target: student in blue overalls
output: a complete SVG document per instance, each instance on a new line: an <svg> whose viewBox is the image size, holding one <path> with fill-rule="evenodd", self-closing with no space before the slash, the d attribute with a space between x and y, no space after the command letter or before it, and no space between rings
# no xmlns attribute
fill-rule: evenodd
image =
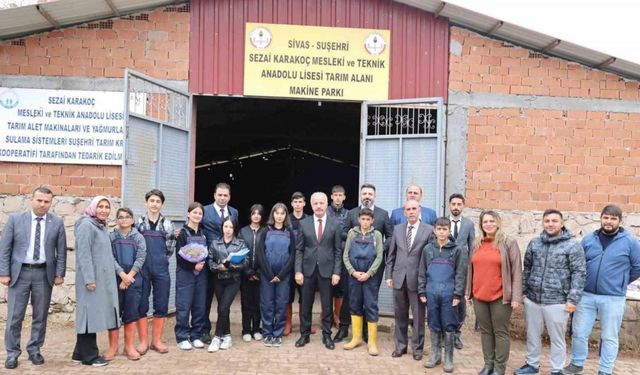
<svg viewBox="0 0 640 375"><path fill-rule="evenodd" d="M453 372L453 359L455 332L459 324L457 307L464 296L467 270L465 252L457 245L451 235L451 221L445 217L441 217L436 220L434 230L436 240L428 243L423 250L420 262L418 285L418 290L420 301L427 304L427 320L431 335L431 358L423 365L428 368L433 368L442 362L441 336L444 331L444 372Z"/></svg>
<svg viewBox="0 0 640 375"><path fill-rule="evenodd" d="M154 189L145 194L147 213L136 221L136 229L144 236L147 247L147 254L142 272L143 278L143 290L140 307L138 324L137 324L140 341L137 351L143 356L149 348L160 353L168 353L168 348L162 341L162 334L168 312L168 305L170 290L169 260L175 249L175 229L173 223L161 215L161 209L165 201L164 195L160 190ZM149 309L149 297L153 292L153 311L152 328L153 326L151 345L148 344L148 323L147 316Z"/></svg>
<svg viewBox="0 0 640 375"><path fill-rule="evenodd" d="M176 241L176 283L175 287L176 309L176 321L175 332L177 345L180 350L203 349L205 345L201 340L205 325L205 310L207 279L207 275L204 271L208 254L205 237L200 224L203 216L203 206L198 202L193 202L187 208L187 221L180 231ZM194 245L200 245L202 256L197 256L197 248L191 253L185 250Z"/></svg>
<svg viewBox="0 0 640 375"><path fill-rule="evenodd" d="M143 236L133 226L133 212L128 208L119 208L116 213L117 227L110 235L117 279L120 314L120 318L124 326L124 354L131 360L139 360L140 356L135 347L135 339L136 323L139 319L139 311L142 293L142 276L140 272L146 259L146 244ZM104 359L108 361L113 360L118 352L119 329L109 330L109 348L103 355Z"/></svg>
<svg viewBox="0 0 640 375"><path fill-rule="evenodd" d="M370 208L362 208L359 213L358 221L359 225L349 230L345 244L343 260L347 272L350 276L348 289L349 295L349 304L353 329L353 335L351 341L343 346L345 350L354 349L362 343L364 318L366 317L368 332L368 353L372 356L378 356L377 338L378 306L378 294L380 283L373 277L379 270L383 260L383 245L382 234L373 228L374 214Z"/></svg>
<svg viewBox="0 0 640 375"><path fill-rule="evenodd" d="M256 244L255 252L261 274L260 289L260 304L263 332L263 342L266 347L281 347L286 320L286 312L289 299L290 281L295 255L295 235L292 228L287 208L285 204L279 202L274 205L268 218L266 230L261 233Z"/></svg>

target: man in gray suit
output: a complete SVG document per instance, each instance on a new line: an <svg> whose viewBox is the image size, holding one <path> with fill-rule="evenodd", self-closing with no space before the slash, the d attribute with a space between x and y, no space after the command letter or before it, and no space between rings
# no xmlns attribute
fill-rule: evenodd
<svg viewBox="0 0 640 375"><path fill-rule="evenodd" d="M423 356L425 325L425 305L419 301L418 292L418 275L421 255L424 247L433 237L433 226L419 221L420 206L418 201L411 200L404 203L404 211L409 222L395 225L390 243L385 272L387 286L393 289L395 325L395 349L391 357L399 357L407 353L408 337L409 307L413 318L412 333L412 351L414 360L421 360Z"/></svg>
<svg viewBox="0 0 640 375"><path fill-rule="evenodd" d="M475 239L475 232L474 223L469 219L462 216L465 205L465 199L463 195L458 193L454 193L449 198L449 208L450 214L449 218L451 222L451 232L457 245L464 250L464 255L468 265L470 251L473 247L473 243ZM457 308L458 314L459 326L455 333L455 349L463 349L463 344L461 340L461 328L466 317L466 303L463 298Z"/></svg>
<svg viewBox="0 0 640 375"><path fill-rule="evenodd" d="M297 284L302 286L301 336L295 343L295 347L303 347L310 341L309 337L311 329L311 314L317 288L321 294L323 343L327 349L334 349L335 345L331 337L332 303L332 287L338 284L340 280L342 256L342 228L337 220L327 215L328 200L326 194L318 191L312 195L310 200L314 214L300 221L300 238L296 245L295 268L295 280Z"/></svg>
<svg viewBox="0 0 640 375"><path fill-rule="evenodd" d="M39 350L44 343L49 305L53 286L63 284L66 267L66 237L62 219L48 212L52 204L53 194L48 188L40 187L34 190L31 202L32 210L11 214L0 239L0 283L8 286L8 312L5 330L5 343L7 354L5 365L6 369L15 369L18 365L18 358L21 353L20 344L22 324L29 299L32 305L32 321L31 337L27 345L30 361L35 365L42 365L45 361Z"/></svg>

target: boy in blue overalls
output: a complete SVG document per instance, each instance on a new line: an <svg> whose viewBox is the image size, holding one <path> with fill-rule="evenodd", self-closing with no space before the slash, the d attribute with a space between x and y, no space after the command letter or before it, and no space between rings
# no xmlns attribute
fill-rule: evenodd
<svg viewBox="0 0 640 375"><path fill-rule="evenodd" d="M120 315L124 328L124 354L131 360L139 360L140 356L135 347L135 337L136 323L139 319L139 311L142 293L142 277L140 273L146 258L146 243L144 238L133 226L133 212L128 208L119 208L116 213L117 227L110 235L117 277ZM105 360L113 360L118 351L119 330L117 328L109 331L109 349L104 354Z"/></svg>
<svg viewBox="0 0 640 375"><path fill-rule="evenodd" d="M441 363L441 351L440 340L444 331L444 349L445 353L444 372L453 372L453 356L455 332L459 324L457 308L464 295L466 279L466 257L464 252L451 237L450 220L444 216L436 220L434 230L436 240L427 244L423 250L420 263L418 283L419 298L422 303L427 303L427 320L431 335L431 359L425 363L425 367L432 368Z"/></svg>
<svg viewBox="0 0 640 375"><path fill-rule="evenodd" d="M348 289L349 295L349 304L353 329L353 336L350 342L344 345L344 350L352 350L362 343L364 316L366 316L368 332L368 351L371 356L378 356L377 339L378 301L378 292L380 284L372 277L378 272L383 260L383 247L382 234L373 228L374 215L372 209L364 208L359 213L359 226L353 228L348 232L343 255L343 261L347 272L350 276Z"/></svg>
<svg viewBox="0 0 640 375"><path fill-rule="evenodd" d="M168 312L168 303L170 292L169 260L175 249L175 229L173 223L161 215L160 211L165 201L164 193L157 189L153 189L145 194L147 213L136 221L136 229L144 236L147 247L146 258L142 272L143 278L143 290L139 311L138 330L140 341L137 351L142 355L150 348L160 353L168 353L168 348L162 341L162 334ZM147 315L149 308L149 297L153 288L153 317L152 324L153 328L151 346L148 345L148 328Z"/></svg>

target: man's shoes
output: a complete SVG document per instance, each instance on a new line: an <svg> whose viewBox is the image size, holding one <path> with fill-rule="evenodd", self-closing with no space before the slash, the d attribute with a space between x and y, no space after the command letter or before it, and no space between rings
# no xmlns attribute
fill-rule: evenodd
<svg viewBox="0 0 640 375"><path fill-rule="evenodd" d="M461 340L461 334L460 332L456 332L455 335L454 347L459 350L462 349L463 349L463 343Z"/></svg>
<svg viewBox="0 0 640 375"><path fill-rule="evenodd" d="M600 371L599 370L598 375L613 375L610 373L606 373L602 371Z"/></svg>
<svg viewBox="0 0 640 375"><path fill-rule="evenodd" d="M203 343L208 344L210 344L212 340L212 338L209 333L204 333L200 339Z"/></svg>
<svg viewBox="0 0 640 375"><path fill-rule="evenodd" d="M15 357L8 357L5 361L5 368L8 369L14 369L18 367L18 359Z"/></svg>
<svg viewBox="0 0 640 375"><path fill-rule="evenodd" d="M43 365L45 362L45 360L43 356L39 353L33 353L35 354L30 354L28 358L34 365Z"/></svg>
<svg viewBox="0 0 640 375"><path fill-rule="evenodd" d="M403 354L407 354L407 350L405 347L405 349L398 351L400 350L394 350L391 355L393 358L397 358L402 356Z"/></svg>
<svg viewBox="0 0 640 375"><path fill-rule="evenodd" d="M423 356L423 354L421 353L413 353L413 359L417 361L418 361L422 360Z"/></svg>
<svg viewBox="0 0 640 375"><path fill-rule="evenodd" d="M493 373L492 369L483 368L478 374L479 375L489 375Z"/></svg>
<svg viewBox="0 0 640 375"><path fill-rule="evenodd" d="M341 342L346 338L348 337L348 326L343 325L339 325L338 330L336 334L333 339L334 342L336 343Z"/></svg>
<svg viewBox="0 0 640 375"><path fill-rule="evenodd" d="M97 357L97 358L90 362L83 362L84 365L88 365L94 367L100 367L105 366L109 363L101 356Z"/></svg>
<svg viewBox="0 0 640 375"><path fill-rule="evenodd" d="M549 374L554 375L564 375L562 370L558 370L560 371L551 371L551 373Z"/></svg>
<svg viewBox="0 0 640 375"><path fill-rule="evenodd" d="M572 363L568 364L565 368L564 366L563 372L564 374L569 375L581 375L585 372L583 366L578 366Z"/></svg>
<svg viewBox="0 0 640 375"><path fill-rule="evenodd" d="M323 342L324 346L328 349L333 350L335 349L335 345L329 333L328 335L323 335Z"/></svg>
<svg viewBox="0 0 640 375"><path fill-rule="evenodd" d="M526 363L521 367L519 368L514 371L514 375L520 375L535 374L539 373L539 368L534 367Z"/></svg>
<svg viewBox="0 0 640 375"><path fill-rule="evenodd" d="M310 339L308 335L302 335L295 343L295 347L303 347L310 342Z"/></svg>

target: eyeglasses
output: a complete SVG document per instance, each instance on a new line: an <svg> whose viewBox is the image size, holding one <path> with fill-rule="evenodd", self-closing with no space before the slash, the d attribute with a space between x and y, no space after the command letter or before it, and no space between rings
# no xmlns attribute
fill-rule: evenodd
<svg viewBox="0 0 640 375"><path fill-rule="evenodd" d="M123 220L132 219L132 217L130 216L120 216L116 218L119 220Z"/></svg>

